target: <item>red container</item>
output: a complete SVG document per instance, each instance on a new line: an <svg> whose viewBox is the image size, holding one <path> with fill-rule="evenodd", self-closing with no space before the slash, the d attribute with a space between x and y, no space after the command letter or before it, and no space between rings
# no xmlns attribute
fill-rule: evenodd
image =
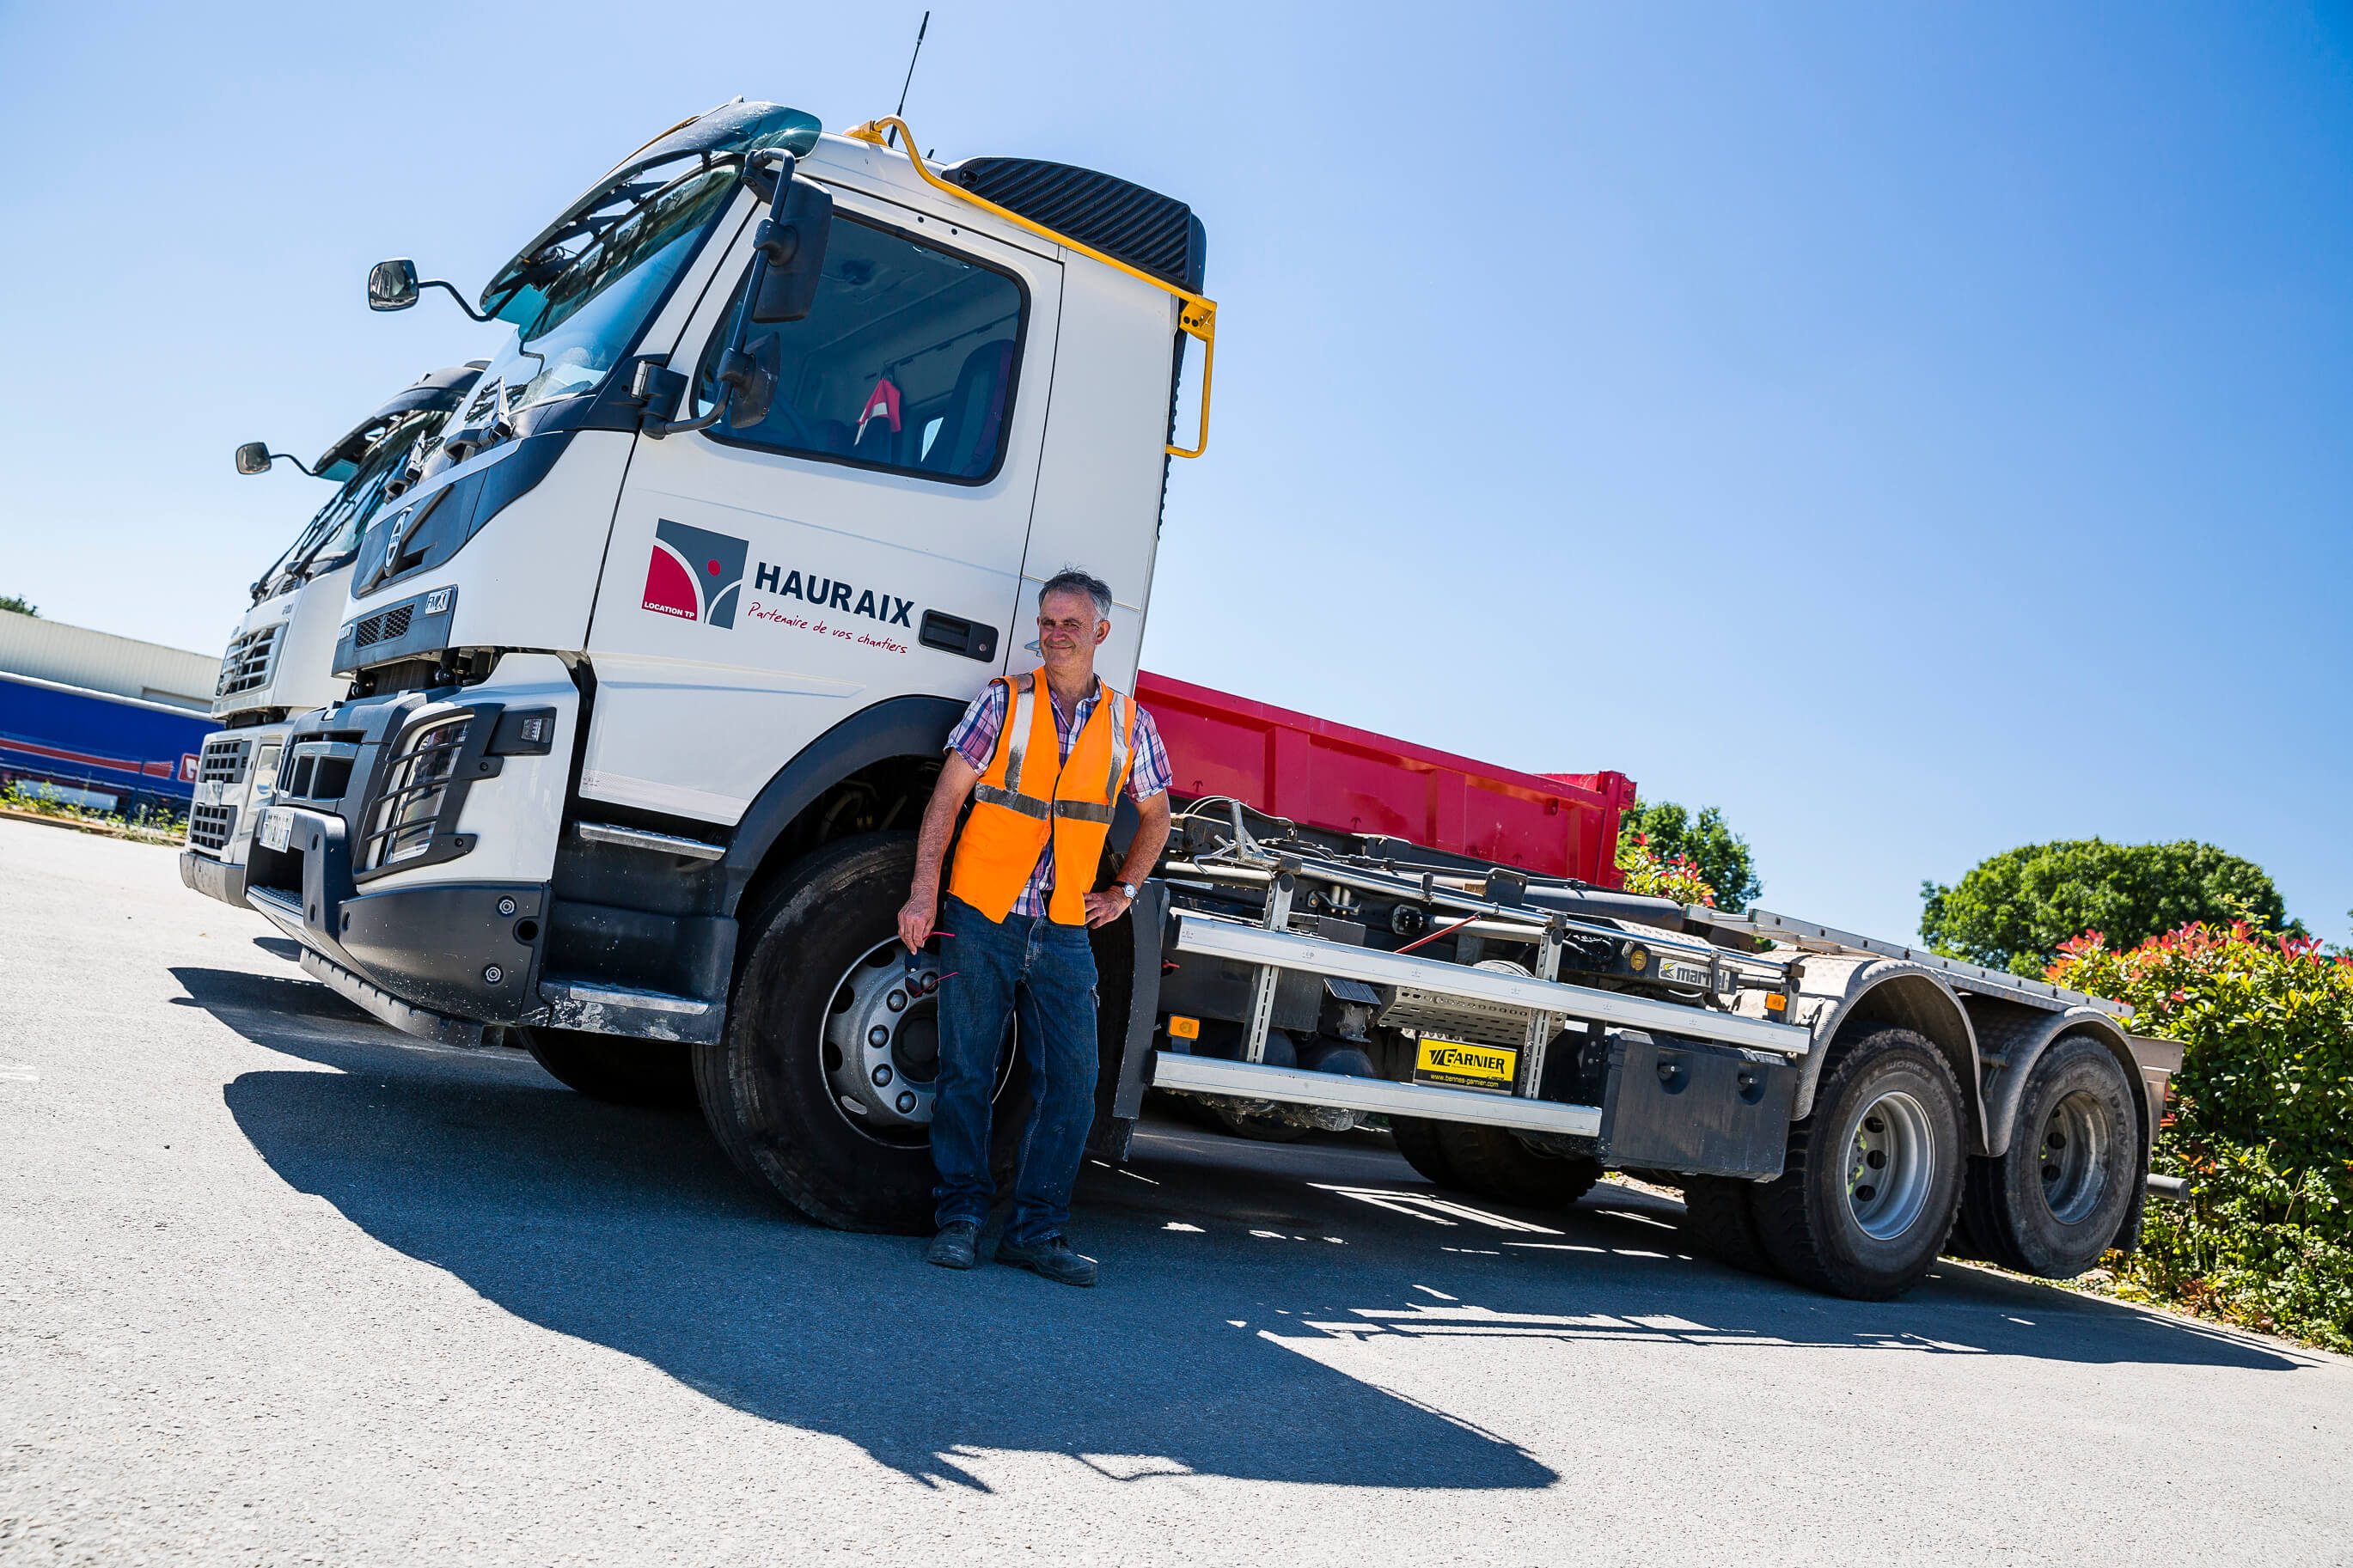
<svg viewBox="0 0 2353 1568"><path fill-rule="evenodd" d="M1383 835L1496 865L1617 889L1623 881L1614 864L1620 810L1635 799L1635 784L1620 773L1537 775L1514 772L1145 671L1138 675L1137 698L1153 714L1170 755L1176 793L1184 796L1231 795L1261 811L1318 828L1366 835Z"/></svg>

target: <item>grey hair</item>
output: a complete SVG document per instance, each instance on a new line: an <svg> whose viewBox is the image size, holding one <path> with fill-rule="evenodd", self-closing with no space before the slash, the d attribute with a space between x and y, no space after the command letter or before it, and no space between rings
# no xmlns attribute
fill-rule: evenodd
<svg viewBox="0 0 2353 1568"><path fill-rule="evenodd" d="M1092 601L1098 620L1109 621L1113 606L1112 589L1100 579L1076 567L1066 567L1041 584L1038 597L1041 609L1045 596L1056 593L1074 593L1086 595Z"/></svg>

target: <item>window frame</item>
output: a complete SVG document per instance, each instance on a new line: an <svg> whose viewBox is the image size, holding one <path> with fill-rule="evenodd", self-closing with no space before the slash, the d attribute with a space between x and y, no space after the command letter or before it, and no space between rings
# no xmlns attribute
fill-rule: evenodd
<svg viewBox="0 0 2353 1568"><path fill-rule="evenodd" d="M997 447L988 468L978 476L964 476L886 464L849 455L809 451L729 430L723 419L700 432L704 437L723 445L805 461L828 464L898 478L948 484L972 489L990 485L1001 476L1011 451L1015 416L1020 395L1034 300L1028 279L1018 270L880 216L837 205L834 222L854 222L1010 280L1017 291L1018 306L1014 352L1008 369L1009 384L1000 418ZM722 309L711 336L694 355L688 385L690 396L706 355L731 328L737 290L731 288L722 297ZM747 249L738 287L747 281L752 259Z"/></svg>

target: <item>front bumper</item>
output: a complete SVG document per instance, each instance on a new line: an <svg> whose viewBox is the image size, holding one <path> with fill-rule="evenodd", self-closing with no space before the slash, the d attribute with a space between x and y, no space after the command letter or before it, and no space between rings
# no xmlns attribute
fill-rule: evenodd
<svg viewBox="0 0 2353 1568"><path fill-rule="evenodd" d="M244 865L223 861L195 848L184 848L179 858L179 868L184 886L217 900L241 906L246 903L247 868Z"/></svg>
<svg viewBox="0 0 2353 1568"><path fill-rule="evenodd" d="M248 886L245 900L311 951L413 1008L480 1023L509 1025L538 1021L547 1015L536 988L545 939L545 883L445 883L361 892L353 882L344 821L341 816L281 805L291 816L286 850L269 850L258 843L253 853L273 884ZM300 892L288 886L288 860L298 862Z"/></svg>

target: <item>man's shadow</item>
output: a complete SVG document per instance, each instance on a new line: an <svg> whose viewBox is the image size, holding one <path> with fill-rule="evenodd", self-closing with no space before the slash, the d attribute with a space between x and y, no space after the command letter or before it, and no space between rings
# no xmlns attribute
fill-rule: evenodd
<svg viewBox="0 0 2353 1568"><path fill-rule="evenodd" d="M693 1113L617 1109L562 1089L518 1052L459 1052L413 1045L309 982L212 969L174 968L192 999L258 1045L338 1070L245 1073L225 1089L227 1108L268 1163L294 1188L322 1196L378 1241L445 1269L522 1319L638 1357L714 1398L761 1417L846 1437L880 1460L925 1482L984 1486L963 1458L992 1450L1061 1453L1122 1479L1170 1472L1383 1487L1542 1488L1558 1478L1515 1446L1333 1371L1253 1332L1271 1321L1262 1277L1199 1277L1166 1248L1125 1245L1105 1288L1080 1292L993 1265L965 1275L922 1267L913 1241L840 1234L789 1221L728 1165Z"/></svg>

